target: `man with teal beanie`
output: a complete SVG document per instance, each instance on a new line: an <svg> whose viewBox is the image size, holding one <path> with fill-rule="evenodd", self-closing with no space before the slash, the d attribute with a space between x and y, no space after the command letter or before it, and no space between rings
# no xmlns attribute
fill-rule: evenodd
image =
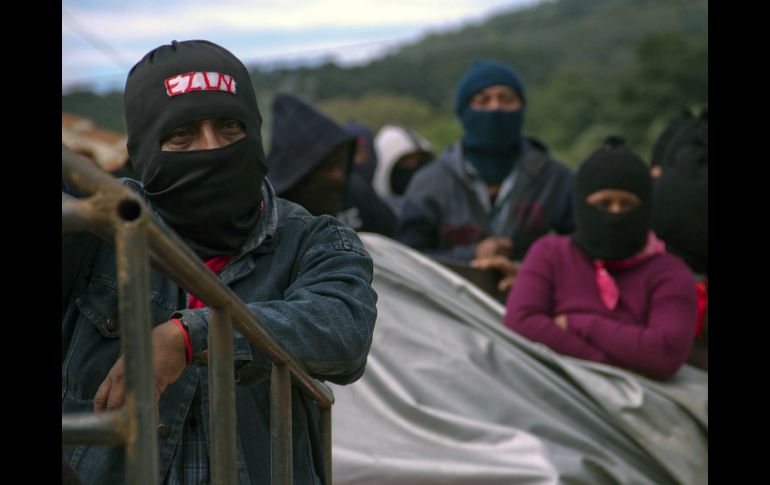
<svg viewBox="0 0 770 485"><path fill-rule="evenodd" d="M478 172L482 179L491 184L500 184L511 171L515 164L522 135L522 129L525 107L525 93L523 85L517 75L506 65L491 61L477 61L465 74L459 84L454 103L454 109L464 128L465 134L462 141L463 152L466 158ZM478 92L475 105L469 106ZM482 110L475 106L486 103Z"/></svg>
<svg viewBox="0 0 770 485"><path fill-rule="evenodd" d="M454 102L454 110L465 131L462 139L449 148L432 164L415 174L406 191L406 199L396 229L396 239L436 258L472 262L475 266L498 268L508 275L536 239L552 230L566 235L574 230L572 199L573 173L564 164L552 158L543 144L523 134L526 99L524 83L511 67L501 62L489 60L477 60L467 69L458 82ZM502 284L501 289L505 290L511 284Z"/></svg>

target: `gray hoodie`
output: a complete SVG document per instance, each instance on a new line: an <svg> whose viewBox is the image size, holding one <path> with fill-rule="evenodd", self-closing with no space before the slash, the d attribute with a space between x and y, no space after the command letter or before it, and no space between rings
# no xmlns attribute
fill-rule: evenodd
<svg viewBox="0 0 770 485"><path fill-rule="evenodd" d="M401 242L430 255L466 261L474 259L477 243L487 237L498 236L510 238L513 242L513 259L520 260L536 239L552 230L566 235L574 230L573 207L573 173L568 167L548 155L547 151L530 140L524 140L516 166L512 188L491 208L480 199L472 177L463 163L461 143L457 143L448 149L434 162L421 169L410 181L396 228L395 238Z"/></svg>
<svg viewBox="0 0 770 485"><path fill-rule="evenodd" d="M391 177L394 167L401 157L414 152L423 152L432 153L432 146L427 140L412 130L398 125L390 124L382 127L378 132L374 140L374 145L378 161L372 180L372 186L380 197L389 204L394 213L398 214L404 195L394 193L391 181Z"/></svg>

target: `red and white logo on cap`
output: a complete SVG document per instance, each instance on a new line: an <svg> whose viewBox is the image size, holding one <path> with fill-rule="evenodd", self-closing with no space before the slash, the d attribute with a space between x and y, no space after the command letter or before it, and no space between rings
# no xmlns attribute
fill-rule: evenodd
<svg viewBox="0 0 770 485"><path fill-rule="evenodd" d="M179 95L195 91L211 90L228 92L232 94L236 94L236 83L234 78L230 75L213 72L190 72L170 77L165 80L166 91L169 97L173 97Z"/></svg>

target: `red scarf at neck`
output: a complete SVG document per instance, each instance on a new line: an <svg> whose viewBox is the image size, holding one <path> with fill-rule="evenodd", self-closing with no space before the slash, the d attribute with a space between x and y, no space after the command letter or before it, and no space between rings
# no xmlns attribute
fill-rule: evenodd
<svg viewBox="0 0 770 485"><path fill-rule="evenodd" d="M594 260L595 274L595 279L599 292L600 297L605 306L610 310L615 310L619 299L619 291L614 280L606 269L624 269L632 267L640 263L653 255L665 252L665 243L657 238L653 231L649 231L646 245L640 252L624 260L612 261Z"/></svg>
<svg viewBox="0 0 770 485"><path fill-rule="evenodd" d="M205 264L207 267L215 273L217 273L227 265L231 259L233 255L222 255L214 257L206 261ZM189 296L188 309L204 308L206 306L201 300L194 296L195 295L190 294Z"/></svg>

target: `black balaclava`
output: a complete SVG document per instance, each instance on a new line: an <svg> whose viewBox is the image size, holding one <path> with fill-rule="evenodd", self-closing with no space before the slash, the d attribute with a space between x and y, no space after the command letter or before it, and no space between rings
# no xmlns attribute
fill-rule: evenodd
<svg viewBox="0 0 770 485"><path fill-rule="evenodd" d="M707 111L681 126L666 147L662 162L663 171L654 184L654 195L655 203L653 211L652 226L658 236L665 241L668 250L683 259L694 272L708 274L708 128Z"/></svg>
<svg viewBox="0 0 770 485"><path fill-rule="evenodd" d="M260 215L261 189L266 172L265 159L260 132L261 118L250 77L245 67L232 53L213 43L202 40L190 40L161 46L151 51L131 69L126 83L124 100L128 135L128 151L134 167L143 182L145 192L163 218L201 258L208 259L217 255L234 253L240 248L256 225ZM171 130L188 122L207 118L228 118L240 121L245 126L245 138L218 149L173 152L161 151L161 142Z"/></svg>
<svg viewBox="0 0 770 485"><path fill-rule="evenodd" d="M390 182L393 193L399 195L403 195L405 192L409 182L417 170L423 166L421 165L415 168L402 168L396 165L392 169L390 177Z"/></svg>
<svg viewBox="0 0 770 485"><path fill-rule="evenodd" d="M593 153L578 169L575 181L575 215L577 228L572 237L573 242L590 258L611 261L621 260L633 256L644 247L650 227L652 210L652 180L646 165L640 158L624 145L610 147L605 147ZM588 195L603 189L612 189L625 190L634 194L640 199L640 205L627 213L613 214L589 205L586 200Z"/></svg>

